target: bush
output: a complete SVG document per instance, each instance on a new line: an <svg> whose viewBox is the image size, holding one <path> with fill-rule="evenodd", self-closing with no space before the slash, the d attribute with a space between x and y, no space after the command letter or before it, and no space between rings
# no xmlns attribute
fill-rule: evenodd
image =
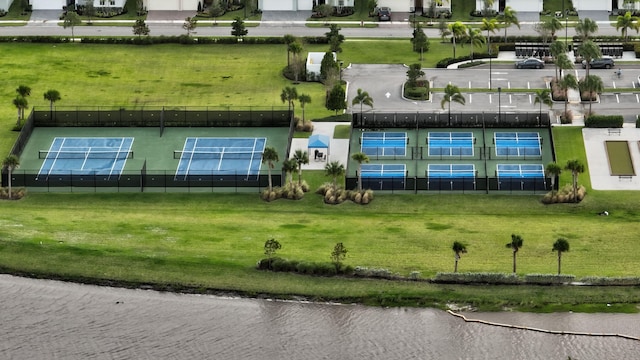
<svg viewBox="0 0 640 360"><path fill-rule="evenodd" d="M622 128L624 120L623 115L590 115L585 121L585 127L596 128Z"/></svg>
<svg viewBox="0 0 640 360"><path fill-rule="evenodd" d="M459 57L455 58L448 57L440 60L436 65L437 68L445 68L452 64L465 61L471 60L471 56L469 55ZM489 54L485 52L478 53L474 52L473 59L489 58L489 57L493 58L497 58L497 53L492 53L490 57Z"/></svg>
<svg viewBox="0 0 640 360"><path fill-rule="evenodd" d="M520 278L515 274L497 273L437 273L433 281L437 283L469 284L520 284L521 282Z"/></svg>
<svg viewBox="0 0 640 360"><path fill-rule="evenodd" d="M392 279L397 279L402 278L398 275L393 273L389 270L384 268L370 268L357 266L353 271L354 276L371 278Z"/></svg>
<svg viewBox="0 0 640 360"><path fill-rule="evenodd" d="M409 87L405 81L403 89L404 93L404 97L409 99L416 100L429 100L429 82L425 80L420 80L416 82L416 87Z"/></svg>
<svg viewBox="0 0 640 360"><path fill-rule="evenodd" d="M575 202L573 195L573 189L572 185L568 184L561 188L556 192L552 194L551 192L545 194L541 200L541 202L545 204L562 203L570 203ZM586 195L586 188L583 186L578 186L577 193L578 202L582 200Z"/></svg>
<svg viewBox="0 0 640 360"><path fill-rule="evenodd" d="M540 285L560 285L569 283L575 280L575 275L566 275L544 274L527 274L524 278L525 283L529 284Z"/></svg>

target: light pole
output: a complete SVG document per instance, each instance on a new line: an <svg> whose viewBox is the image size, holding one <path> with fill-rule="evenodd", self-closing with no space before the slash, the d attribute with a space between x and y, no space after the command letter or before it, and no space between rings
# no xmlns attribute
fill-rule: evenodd
<svg viewBox="0 0 640 360"><path fill-rule="evenodd" d="M489 55L489 90L493 89L492 88L492 51L490 43L490 37L488 37L489 49L488 53Z"/></svg>
<svg viewBox="0 0 640 360"><path fill-rule="evenodd" d="M498 87L498 121L500 124L501 120L501 87Z"/></svg>

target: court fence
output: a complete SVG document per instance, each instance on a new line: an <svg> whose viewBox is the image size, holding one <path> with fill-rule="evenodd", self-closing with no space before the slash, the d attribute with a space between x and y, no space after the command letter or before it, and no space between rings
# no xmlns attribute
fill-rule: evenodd
<svg viewBox="0 0 640 360"><path fill-rule="evenodd" d="M153 170L147 170L145 161L140 171L125 171L119 176L113 176L87 173L41 176L37 170L15 170L12 174L12 186L19 187L39 188L38 191L57 192L86 192L90 191L97 192L107 188L130 192L160 192L183 191L178 189L183 189L203 191L215 191L222 188L227 192L232 189L236 192L259 192L263 189L268 187L268 175L253 175L248 177L246 174L204 175L175 176L175 171ZM282 183L282 175L274 172L272 179L274 185Z"/></svg>
<svg viewBox="0 0 640 360"><path fill-rule="evenodd" d="M427 128L545 128L551 125L549 115L544 112L530 112L470 113L455 112L449 113L415 112L411 113L401 112L363 112L352 114L352 124L354 129L368 129L372 130L390 128L422 129Z"/></svg>
<svg viewBox="0 0 640 360"><path fill-rule="evenodd" d="M255 107L237 108L201 107L145 107L138 109L112 108L106 107L56 107L54 111L33 109L32 113L34 126L43 127L157 127L161 130L167 127L289 127L291 122L291 113L289 109L281 107L261 108Z"/></svg>
<svg viewBox="0 0 640 360"><path fill-rule="evenodd" d="M411 191L415 193L422 192L448 192L452 191L459 192L503 192L508 193L517 192L546 193L551 191L551 178L522 178L488 177L392 177L384 177L378 178L372 177L362 178L363 188L379 191L402 192ZM346 177L345 182L347 189L357 188L358 181L358 177ZM557 188L557 178L555 182Z"/></svg>
<svg viewBox="0 0 640 360"><path fill-rule="evenodd" d="M542 150L538 147L535 152L527 153L526 149L522 147L500 147L490 146L462 147L432 148L425 146L412 146L407 148L406 154L399 153L385 154L385 150L390 149L387 147L368 147L366 153L370 160L543 160Z"/></svg>

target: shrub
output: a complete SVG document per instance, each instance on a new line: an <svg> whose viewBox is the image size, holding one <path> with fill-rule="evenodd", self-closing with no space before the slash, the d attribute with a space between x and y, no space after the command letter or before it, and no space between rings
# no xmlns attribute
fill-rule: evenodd
<svg viewBox="0 0 640 360"><path fill-rule="evenodd" d="M573 191L572 185L568 184L560 188L557 192L553 194L550 192L544 195L540 202L545 204L562 203L569 203L574 202ZM577 190L577 194L578 202L582 200L586 195L586 188L583 186L579 186Z"/></svg>
<svg viewBox="0 0 640 360"><path fill-rule="evenodd" d="M559 285L569 283L575 280L575 275L567 275L545 274L527 274L524 278L525 283L529 284L540 285Z"/></svg>
<svg viewBox="0 0 640 360"><path fill-rule="evenodd" d="M588 117L585 121L585 126L592 128L622 128L624 120L623 115L593 115Z"/></svg>
<svg viewBox="0 0 640 360"><path fill-rule="evenodd" d="M515 274L497 273L438 273L433 280L434 282L439 283L469 284L520 284L521 282L520 278Z"/></svg>
<svg viewBox="0 0 640 360"><path fill-rule="evenodd" d="M400 278L400 276L391 272L390 270L383 268L372 268L357 266L353 272L354 276L372 278L392 279L396 279Z"/></svg>
<svg viewBox="0 0 640 360"><path fill-rule="evenodd" d="M413 271L409 274L408 278L411 280L416 281L420 279L421 273L418 271Z"/></svg>

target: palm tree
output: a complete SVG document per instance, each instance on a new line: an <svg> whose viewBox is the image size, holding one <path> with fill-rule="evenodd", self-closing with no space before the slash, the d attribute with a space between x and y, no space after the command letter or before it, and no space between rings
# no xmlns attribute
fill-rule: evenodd
<svg viewBox="0 0 640 360"><path fill-rule="evenodd" d="M507 29L512 25L516 25L520 30L520 26L519 21L517 17L517 13L514 9L507 5L504 9L502 14L498 17L499 21L503 23L503 25L505 32L505 42L507 42Z"/></svg>
<svg viewBox="0 0 640 360"><path fill-rule="evenodd" d="M566 74L558 83L559 88L563 91L565 95L564 106L564 111L565 115L567 113L568 97L568 90L571 89L578 89L578 82L576 77L572 74Z"/></svg>
<svg viewBox="0 0 640 360"><path fill-rule="evenodd" d="M283 37L284 44L287 46L287 67L291 66L290 65L290 45L296 41L296 37L293 35L289 34L285 34Z"/></svg>
<svg viewBox="0 0 640 360"><path fill-rule="evenodd" d="M293 159L297 162L298 166L298 181L299 185L301 185L301 181L302 165L305 164L309 164L309 160L308 153L309 152L298 149L294 152Z"/></svg>
<svg viewBox="0 0 640 360"><path fill-rule="evenodd" d="M539 120L541 120L542 116L542 106L543 104L547 106L551 109L553 105L553 102L551 98L551 94L550 90L545 88L546 89L539 89L535 91L534 105L536 104L540 104L540 109Z"/></svg>
<svg viewBox="0 0 640 360"><path fill-rule="evenodd" d="M573 196L574 202L577 202L578 175L585 171L585 166L580 161L576 159L571 159L573 160L568 160L565 166L565 170L571 171L572 175Z"/></svg>
<svg viewBox="0 0 640 360"><path fill-rule="evenodd" d="M298 99L297 89L294 87L285 87L282 91L281 95L280 96L281 100L283 103L288 102L288 106L290 111L292 111L293 116L295 116L295 107L294 100Z"/></svg>
<svg viewBox="0 0 640 360"><path fill-rule="evenodd" d="M365 91L359 88L357 91L357 94L352 101L352 105L360 104L360 113L362 113L363 109L362 109L364 104L372 108L373 106L373 98Z"/></svg>
<svg viewBox="0 0 640 360"><path fill-rule="evenodd" d="M362 163L369 163L369 157L365 154L361 152L357 152L359 153L354 153L351 157L352 159L358 163L358 190L362 192Z"/></svg>
<svg viewBox="0 0 640 360"><path fill-rule="evenodd" d="M53 112L53 106L56 101L61 100L61 96L59 92L60 91L55 90L51 89L53 90L48 90L44 95L44 99L49 101L50 103L50 111Z"/></svg>
<svg viewBox="0 0 640 360"><path fill-rule="evenodd" d="M17 89L16 87L16 92L18 95L26 98L26 97L30 96L31 92L31 88L29 86L23 85L19 85Z"/></svg>
<svg viewBox="0 0 640 360"><path fill-rule="evenodd" d="M453 245L452 246L452 250L454 251L455 255L454 260L455 258L454 272L456 272L457 274L458 268L458 262L461 257L461 254L466 253L467 253L467 251L466 246L462 243L458 241L454 241Z"/></svg>
<svg viewBox="0 0 640 360"><path fill-rule="evenodd" d="M460 90L456 85L448 84L444 90L444 96L441 102L441 108L444 110L445 103L448 103L448 110L449 120L451 117L451 101L456 102L460 104L465 105L465 99Z"/></svg>
<svg viewBox="0 0 640 360"><path fill-rule="evenodd" d="M588 93L589 99L589 114L591 113L593 100L593 94L601 94L604 90L604 85L602 80L599 76L595 75L588 75L580 82L579 86L580 90Z"/></svg>
<svg viewBox="0 0 640 360"><path fill-rule="evenodd" d="M522 246L523 246L523 240L521 236L520 235L512 234L511 237L511 242L506 244L506 247L512 249L513 257L513 273L516 273L516 259L517 253Z"/></svg>
<svg viewBox="0 0 640 360"><path fill-rule="evenodd" d="M3 160L2 165L3 168L7 169L8 173L8 196L10 200L12 197L12 172L19 167L20 163L18 158L16 155L10 154L12 155L9 155Z"/></svg>
<svg viewBox="0 0 640 360"><path fill-rule="evenodd" d="M307 94L300 94L298 97L298 101L300 102L300 106L302 110L302 120L303 124L305 120L305 110L304 112L305 106L306 104L311 103L311 97Z"/></svg>
<svg viewBox="0 0 640 360"><path fill-rule="evenodd" d="M552 38L555 37L556 32L561 29L563 28L563 26L560 20L554 16L555 17L548 18L542 23L542 27L550 33Z"/></svg>
<svg viewBox="0 0 640 360"><path fill-rule="evenodd" d="M287 179L286 181L290 184L294 183L292 178L293 176L293 172L297 171L298 165L297 161L294 159L288 159L283 161L283 163L282 170L285 172Z"/></svg>
<svg viewBox="0 0 640 360"><path fill-rule="evenodd" d="M553 162L550 162L545 168L545 172L546 176L550 178L552 195L554 195L555 191L555 183L556 177L557 177L561 174L562 170L562 169L557 163Z"/></svg>
<svg viewBox="0 0 640 360"><path fill-rule="evenodd" d="M337 178L345 174L345 167L341 163L337 161L333 161L325 165L325 175L327 176L331 176L333 180L333 187L337 189Z"/></svg>
<svg viewBox="0 0 640 360"><path fill-rule="evenodd" d="M557 57L555 61L556 69L560 69L560 77L562 77L564 73L564 70L574 69L574 65L573 62L566 53L562 53L557 56Z"/></svg>
<svg viewBox="0 0 640 360"><path fill-rule="evenodd" d="M493 35L498 28L498 24L496 19L494 18L489 19L483 18L482 20L482 24L480 28L481 31L487 31L487 54L488 52L491 56L490 42L491 44L490 33Z"/></svg>
<svg viewBox="0 0 640 360"><path fill-rule="evenodd" d="M451 33L453 42L453 56L455 59L456 55L456 45L459 40L463 39L466 34L467 29L466 25L459 21L455 21L457 22L447 25Z"/></svg>
<svg viewBox="0 0 640 360"><path fill-rule="evenodd" d="M561 257L563 252L568 252L570 248L569 242L565 239L563 238L559 238L554 242L553 246L552 251L556 251L558 256L558 275L562 274L561 273Z"/></svg>
<svg viewBox="0 0 640 360"><path fill-rule="evenodd" d="M625 14L617 17L616 30L621 29L621 33L624 40L626 43L628 40L628 29L636 30L637 34L640 29L638 22L638 17L632 15L628 10Z"/></svg>
<svg viewBox="0 0 640 360"><path fill-rule="evenodd" d="M555 41L551 43L549 47L551 56L553 57L555 61L554 60L556 71L556 80L558 77L558 58L561 54L565 54L566 57L567 48L566 43L561 41Z"/></svg>
<svg viewBox="0 0 640 360"><path fill-rule="evenodd" d="M13 104L17 109L17 121L16 126L19 126L21 121L24 117L24 110L29 107L28 106L28 100L24 97L19 95L13 100Z"/></svg>
<svg viewBox="0 0 640 360"><path fill-rule="evenodd" d="M474 48L479 47L485 43L485 39L481 32L481 30L470 28L468 29L468 33L466 36L470 44L470 59L472 63L473 61L473 56Z"/></svg>
<svg viewBox="0 0 640 360"><path fill-rule="evenodd" d="M267 163L268 175L268 180L269 192L271 192L273 188L272 183L272 178L271 171L274 167L275 162L279 161L279 157L277 152L275 148L271 147L265 147L262 157L262 164Z"/></svg>
<svg viewBox="0 0 640 360"><path fill-rule="evenodd" d="M288 49L292 56L292 70L294 73L294 82L298 84L300 72L300 61L299 57L303 50L303 45L297 40L289 45Z"/></svg>
<svg viewBox="0 0 640 360"><path fill-rule="evenodd" d="M590 64L593 59L599 58L602 56L600 48L596 43L591 40L585 40L578 48L579 55L583 57L586 62L586 75L588 78L591 66Z"/></svg>
<svg viewBox="0 0 640 360"><path fill-rule="evenodd" d="M588 18L580 19L576 25L575 28L576 33L581 41L586 41L591 35L595 34L598 30L598 26L596 22L590 18L586 17Z"/></svg>

